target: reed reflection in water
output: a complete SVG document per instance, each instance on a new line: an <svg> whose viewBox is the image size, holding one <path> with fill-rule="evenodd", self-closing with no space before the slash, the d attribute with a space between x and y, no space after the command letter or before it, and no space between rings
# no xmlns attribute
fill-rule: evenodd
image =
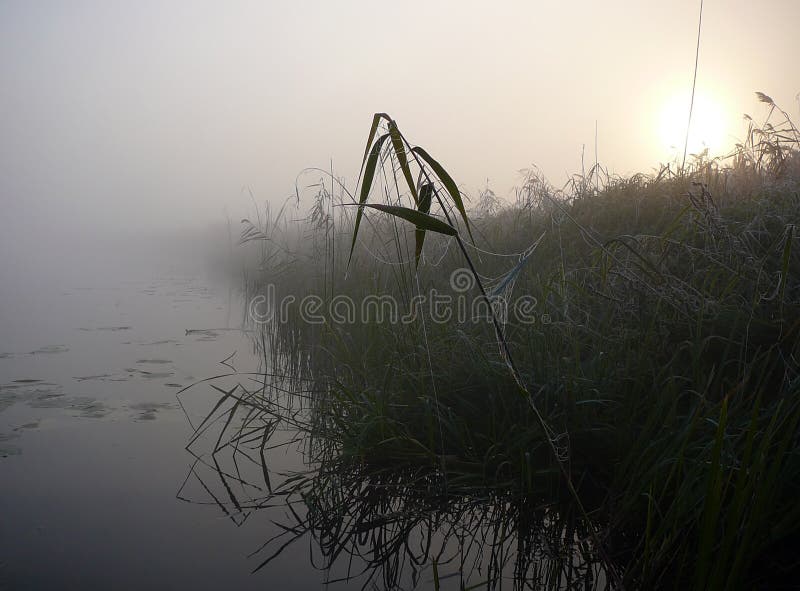
<svg viewBox="0 0 800 591"><path fill-rule="evenodd" d="M181 500L215 506L238 527L256 515L267 520L264 543L252 552L253 571L269 572L270 564L285 552L295 553L315 568L326 571L326 581L364 588L399 589L425 588L602 589L609 587L600 557L592 550L589 532L570 505L554 505L546 499L515 491L512 487L486 486L473 474L460 470L456 459L440 458L438 465L412 467L368 462L347 453L325 425L324 398L318 397L310 380L263 374L232 373L216 379L226 381L225 386L209 382L221 395L213 410L197 428L188 448L196 459L177 495Z"/></svg>

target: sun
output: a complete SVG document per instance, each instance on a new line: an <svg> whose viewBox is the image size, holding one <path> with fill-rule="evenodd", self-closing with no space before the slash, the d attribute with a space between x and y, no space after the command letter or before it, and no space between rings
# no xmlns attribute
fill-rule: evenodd
<svg viewBox="0 0 800 591"><path fill-rule="evenodd" d="M711 156L719 155L729 146L726 111L724 105L710 94L698 91L695 95L690 127L687 154L701 153L707 147ZM660 148L672 155L682 155L685 143L691 95L687 92L674 94L664 102L659 114L658 131Z"/></svg>

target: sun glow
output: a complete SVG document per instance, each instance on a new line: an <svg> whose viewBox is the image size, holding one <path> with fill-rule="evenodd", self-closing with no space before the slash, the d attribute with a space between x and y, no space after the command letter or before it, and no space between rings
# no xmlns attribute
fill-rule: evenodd
<svg viewBox="0 0 800 591"><path fill-rule="evenodd" d="M722 103L709 94L697 92L695 96L688 142L687 154L697 154L708 148L710 155L716 156L721 154L730 147L729 132L727 125L729 119ZM664 102L659 114L658 131L660 149L667 150L673 157L682 155L686 138L687 123L689 118L690 93L674 94Z"/></svg>

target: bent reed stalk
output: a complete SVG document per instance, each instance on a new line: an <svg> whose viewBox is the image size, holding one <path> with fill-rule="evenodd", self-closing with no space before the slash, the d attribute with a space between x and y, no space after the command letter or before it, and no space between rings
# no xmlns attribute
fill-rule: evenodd
<svg viewBox="0 0 800 591"><path fill-rule="evenodd" d="M383 112L374 116L365 154L373 147L370 156L365 158L361 168L366 170L361 183L361 195L359 203L359 216L372 186L375 160L380 157L382 144L387 137L392 139L394 154L398 161L412 196L420 194L423 187L431 188L448 225L455 230L454 221L449 212L438 186L446 187L453 204L460 213L470 235L469 222L457 187L449 174L440 164L421 149L412 147L400 131L395 121ZM490 311L493 328L504 359L521 395L526 399L538 422L571 496L586 523L607 570L618 588L623 589L622 581L605 551L592 522L573 484L571 475L565 464L568 458L562 458L556 446L552 431L535 403L533 396L524 382L514 362L511 350L502 330L496 313L458 230L452 234L475 280L477 286ZM416 222L416 232L434 231L449 234L447 230L439 229L428 213L429 202L415 198L418 206L417 217L402 211L388 211L387 213ZM425 184L415 190L405 150L412 155ZM386 119L388 132L376 140L374 146L369 146L381 119ZM415 261L418 266L422 242L418 240ZM353 233L353 243L351 254L356 242L358 227L358 220Z"/></svg>

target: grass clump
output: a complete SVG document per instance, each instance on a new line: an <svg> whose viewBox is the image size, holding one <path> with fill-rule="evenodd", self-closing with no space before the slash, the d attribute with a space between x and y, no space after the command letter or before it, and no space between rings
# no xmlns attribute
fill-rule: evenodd
<svg viewBox="0 0 800 591"><path fill-rule="evenodd" d="M517 583L564 587L574 578L547 576L533 556L541 539L529 536L534 524L581 549L582 585L639 588L752 588L795 580L800 571L796 551L800 537L800 473L798 341L800 326L800 255L796 225L800 215L800 135L786 113L760 92L771 111L764 124L750 123L747 139L723 159L701 154L679 172L665 165L657 173L616 179L597 166L558 191L533 170L526 176L513 205L502 204L487 188L471 210L446 170L423 149L409 145L390 116L377 115L369 132L359 193L354 197L331 175L322 174L310 212L301 222L290 223L284 210L259 224L247 223L242 241L257 244L259 265L248 270L248 289L274 303L296 298L281 317L261 326L260 347L270 374L302 375L311 385L291 423L307 434L308 459L317 471L283 490L306 503L305 531L355 535L426 515L501 499L516 517L505 524L518 534ZM252 441L287 415L275 409L268 380L236 400L248 409ZM420 297L452 296L445 320ZM312 323L299 302L305 296L319 303ZM388 507L354 501L372 489ZM378 316L383 296L396 303L396 315ZM356 525L330 524L331 516L348 514ZM329 542L331 562L348 545ZM359 305L378 296L372 317ZM415 508L392 505L401 496Z"/></svg>

